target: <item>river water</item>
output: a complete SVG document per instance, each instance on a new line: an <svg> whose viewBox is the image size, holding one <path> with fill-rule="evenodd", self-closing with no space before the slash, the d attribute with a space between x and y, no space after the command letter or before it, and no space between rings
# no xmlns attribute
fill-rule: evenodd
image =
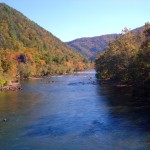
<svg viewBox="0 0 150 150"><path fill-rule="evenodd" d="M16 92L9 91L0 93L0 150L146 150L150 149L150 105L148 99L144 98L138 99L130 94L127 89L115 88L105 84L98 84L95 78L95 71L86 71L81 73L77 73L74 75L59 76L48 78L41 80L31 80L23 81L22 85L23 89L22 91ZM6 117L6 121L2 120Z"/></svg>

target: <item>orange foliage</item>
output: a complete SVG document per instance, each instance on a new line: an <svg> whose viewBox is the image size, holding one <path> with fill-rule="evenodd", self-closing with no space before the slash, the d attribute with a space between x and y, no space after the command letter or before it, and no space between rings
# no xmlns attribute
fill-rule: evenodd
<svg viewBox="0 0 150 150"><path fill-rule="evenodd" d="M74 64L70 61L68 62L66 62L66 63L68 67L72 67L73 65Z"/></svg>
<svg viewBox="0 0 150 150"><path fill-rule="evenodd" d="M77 65L77 69L79 70L83 70L84 65L83 62L78 62Z"/></svg>
<svg viewBox="0 0 150 150"><path fill-rule="evenodd" d="M47 64L46 63L45 60L40 60L40 64L43 65Z"/></svg>

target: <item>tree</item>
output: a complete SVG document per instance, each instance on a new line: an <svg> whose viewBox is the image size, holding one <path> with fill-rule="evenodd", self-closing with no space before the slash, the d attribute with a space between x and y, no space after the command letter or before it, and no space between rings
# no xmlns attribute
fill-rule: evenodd
<svg viewBox="0 0 150 150"><path fill-rule="evenodd" d="M98 57L95 62L95 65L97 73L97 77L104 79L112 79L121 82L136 84L145 84L145 83L150 81L150 30L150 25L146 23L145 28L145 29L142 36L137 34L135 34L127 30L127 29L123 30L122 36L115 40L114 42L110 43L106 51L98 56ZM139 43L139 38L141 41ZM141 43L141 47L140 44L138 44Z"/></svg>

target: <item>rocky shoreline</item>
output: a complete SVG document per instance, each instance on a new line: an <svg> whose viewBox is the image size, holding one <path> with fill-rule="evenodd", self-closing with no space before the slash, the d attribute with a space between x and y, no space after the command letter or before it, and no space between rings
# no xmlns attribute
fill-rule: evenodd
<svg viewBox="0 0 150 150"><path fill-rule="evenodd" d="M13 82L15 83L12 83L8 85L1 87L0 86L0 91L17 91L22 89L21 86L22 85L18 82Z"/></svg>

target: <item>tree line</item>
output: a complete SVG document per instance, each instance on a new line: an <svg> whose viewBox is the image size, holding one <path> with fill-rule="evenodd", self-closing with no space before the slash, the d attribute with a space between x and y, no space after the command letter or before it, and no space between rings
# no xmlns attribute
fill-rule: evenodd
<svg viewBox="0 0 150 150"><path fill-rule="evenodd" d="M120 83L130 84L135 85L150 85L150 23L146 23L143 30L139 30L138 32L132 32L125 28L119 38L118 37L115 41L111 42L104 53L99 54L95 61L95 66L97 73L97 77L101 79L107 79L116 81Z"/></svg>

